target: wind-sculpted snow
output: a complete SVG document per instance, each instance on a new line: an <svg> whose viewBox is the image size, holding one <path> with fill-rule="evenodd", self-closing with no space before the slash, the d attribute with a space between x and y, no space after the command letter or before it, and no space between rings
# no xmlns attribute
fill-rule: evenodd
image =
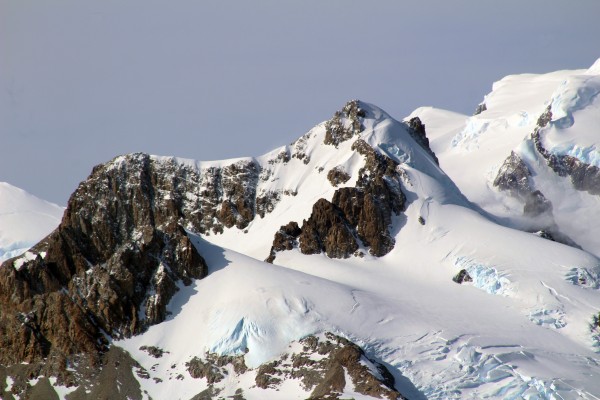
<svg viewBox="0 0 600 400"><path fill-rule="evenodd" d="M461 146L468 150L478 149L478 141L479 137L485 133L488 129L489 125L489 121L481 120L469 120L469 121L463 130L457 135L452 139L451 143L453 147Z"/></svg>
<svg viewBox="0 0 600 400"><path fill-rule="evenodd" d="M575 122L574 113L590 106L595 102L597 97L600 92L600 75L596 76L592 75L580 75L571 77L560 85L552 96L551 110L554 117L553 124L560 129L566 129L571 127Z"/></svg>

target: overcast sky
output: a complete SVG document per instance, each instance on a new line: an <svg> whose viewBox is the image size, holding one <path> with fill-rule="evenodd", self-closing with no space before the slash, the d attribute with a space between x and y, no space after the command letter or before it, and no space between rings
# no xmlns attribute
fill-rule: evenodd
<svg viewBox="0 0 600 400"><path fill-rule="evenodd" d="M60 0L54 1L0 0L0 179L64 206L70 194L95 166L120 154L137 151L206 160L259 155L294 140L354 97L378 105L400 120L417 107L429 105L470 114L495 81L508 74L587 68L600 56L600 0L565 1L479 1L254 1Z"/></svg>

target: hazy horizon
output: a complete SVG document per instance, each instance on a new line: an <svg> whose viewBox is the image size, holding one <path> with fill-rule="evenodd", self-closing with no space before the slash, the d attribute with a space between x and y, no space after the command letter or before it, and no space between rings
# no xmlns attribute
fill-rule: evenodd
<svg viewBox="0 0 600 400"><path fill-rule="evenodd" d="M501 3L425 1L414 4L385 1L370 3L347 1L284 3L272 1L247 2L133 1L125 3L113 0L97 3L68 0L55 2L0 0L0 136L3 140L0 152L0 179L63 206L78 183L87 177L93 166L117 155L136 151L206 160L258 155L290 142L330 116L349 99L356 98L378 105L399 120L420 106L433 106L470 115L494 82L508 74L548 72L563 69L587 69L600 55L593 42L600 36L600 2L590 0L573 2L509 1Z"/></svg>

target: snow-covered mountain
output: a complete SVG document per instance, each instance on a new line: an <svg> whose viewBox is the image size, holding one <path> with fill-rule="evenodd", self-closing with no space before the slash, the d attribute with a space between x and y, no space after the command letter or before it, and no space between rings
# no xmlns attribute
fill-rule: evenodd
<svg viewBox="0 0 600 400"><path fill-rule="evenodd" d="M0 182L0 262L19 255L35 244L57 227L65 209L56 205L40 199L24 191L5 182Z"/></svg>
<svg viewBox="0 0 600 400"><path fill-rule="evenodd" d="M600 342L600 259L559 219L554 196L525 157L521 142L530 142L530 155L536 153L536 139L549 154L563 155L559 140L551 137L555 124L543 99L573 73L561 72L542 77L506 77L485 100L486 110L471 118L433 109L419 109L403 124L372 104L353 101L293 143L259 157L207 162L132 153L96 167L71 198L60 227L29 251L36 256L11 260L0 268L0 344L11 351L0 352L1 396L41 396L54 392L65 398L291 399L370 398L449 399L478 398L595 398L600 392L598 349ZM595 196L577 189L569 174L555 177L547 161L536 166L548 169L546 176L585 196ZM532 235L525 228L546 228L545 234ZM574 122L580 121L578 111L567 107ZM576 74L593 77L594 68ZM547 239L552 235L570 245Z"/></svg>
<svg viewBox="0 0 600 400"><path fill-rule="evenodd" d="M410 117L417 116L425 123L432 147L440 159L443 168L468 198L504 222L520 229L534 231L544 230L559 240L577 245L596 255L600 255L598 238L600 222L600 210L597 205L600 188L600 133L600 59L588 70L562 71L539 75L529 74L508 76L493 85L493 91L486 95L476 114L470 117L442 110L426 107L415 110Z"/></svg>

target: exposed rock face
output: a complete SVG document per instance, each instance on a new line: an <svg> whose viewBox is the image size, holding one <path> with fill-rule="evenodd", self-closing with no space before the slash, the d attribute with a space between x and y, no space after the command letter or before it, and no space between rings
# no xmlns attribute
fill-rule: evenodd
<svg viewBox="0 0 600 400"><path fill-rule="evenodd" d="M274 240L269 257L264 261L272 263L274 261L277 251L292 250L297 244L297 238L302 232L297 223L292 221L286 225L282 226L281 227L275 234Z"/></svg>
<svg viewBox="0 0 600 400"><path fill-rule="evenodd" d="M341 112L337 111L331 119L325 123L326 133L324 144L332 145L336 147L341 143L359 134L363 129L360 119L365 116L364 111L360 109L358 100L352 100L347 103Z"/></svg>
<svg viewBox="0 0 600 400"><path fill-rule="evenodd" d="M557 174L562 177L569 176L575 189L582 191L586 191L593 195L600 195L600 168L583 162L573 156L552 154L544 148L540 135L543 128L549 124L552 118L552 114L549 105L547 110L541 115L531 136L536 149L539 153L546 161L548 166Z"/></svg>
<svg viewBox="0 0 600 400"><path fill-rule="evenodd" d="M140 349L141 350L145 351L150 355L155 358L161 358L165 353L169 353L168 351L166 352L160 348L155 346L141 346Z"/></svg>
<svg viewBox="0 0 600 400"><path fill-rule="evenodd" d="M197 188L192 188L191 194L196 194L199 207L202 217L193 227L200 233L206 233L211 230L216 233L222 232L225 227L230 228L234 226L240 229L245 228L255 218L257 205L257 187L261 167L253 161L240 161L220 168L210 167L203 170L197 179L200 189L199 194ZM278 200L277 195L269 194L260 199L260 213L264 216L265 210L272 209L274 203Z"/></svg>
<svg viewBox="0 0 600 400"><path fill-rule="evenodd" d="M327 175L327 178L334 187L338 187L338 186L347 182L351 177L342 167L338 166L330 170Z"/></svg>
<svg viewBox="0 0 600 400"><path fill-rule="evenodd" d="M439 165L439 161L437 157L430 147L429 140L426 135L425 126L422 122L419 117L414 117L409 120L407 124L409 128L409 132L411 136L420 146L426 150L435 162Z"/></svg>
<svg viewBox="0 0 600 400"><path fill-rule="evenodd" d="M13 382L9 389L0 384L0 399L27 399L36 400L59 399L58 395L48 380L47 376L57 376L59 385L70 387L72 391L66 398L72 400L113 399L117 400L140 399L144 398L139 383L133 374L140 377L148 375L146 370L141 367L129 354L118 347L112 345L107 353L103 354L97 366L90 368L84 357L72 359L68 366L68 371L60 371L46 363L18 364L7 367L0 366L0 383L8 382L7 376ZM36 383L31 382L31 378L42 376Z"/></svg>
<svg viewBox="0 0 600 400"><path fill-rule="evenodd" d="M0 363L8 364L26 361L31 362L60 355L57 362L65 362L65 357L78 353L96 354L106 350L105 334L116 338L125 337L142 331L149 325L163 321L167 314L166 306L177 289L177 283L190 284L192 279L203 278L207 272L206 264L189 239L182 225L197 225L201 219L192 210L187 194L198 181L198 176L194 171L173 162L156 162L146 155L136 153L95 168L91 175L72 195L60 226L32 250L38 257L29 261L21 259L7 261L0 269L0 346L11 351L1 351Z"/></svg>
<svg viewBox="0 0 600 400"><path fill-rule="evenodd" d="M299 237L299 242L300 250L305 254L317 254L323 251L330 257L335 258L346 258L359 248L358 247L352 229L343 212L334 204L324 199L319 199L313 206L312 214L309 219L303 222L302 231Z"/></svg>
<svg viewBox="0 0 600 400"><path fill-rule="evenodd" d="M205 378L209 384L218 383L224 379L228 372L223 367L229 364L233 365L234 371L238 374L244 374L248 369L245 364L244 357L242 356L222 356L207 353L204 360L196 357L186 364L188 371L191 377L197 379Z"/></svg>
<svg viewBox="0 0 600 400"><path fill-rule="evenodd" d="M306 390L312 390L309 399L338 399L347 384L345 371L351 380L356 392L376 398L403 399L400 393L394 389L394 379L390 372L381 364L368 359L360 347L346 339L326 332L324 340L314 336L310 336L300 341L303 346L302 351L292 354L289 359L276 361L262 374L257 374L256 380L268 380L273 377L288 379L293 378L301 380ZM376 377L369 368L367 364L371 364L381 377ZM317 354L322 357L318 360L314 359Z"/></svg>
<svg viewBox="0 0 600 400"><path fill-rule="evenodd" d="M260 388L278 390L283 381L292 380L299 380L309 399L338 399L347 385L352 385L357 393L374 398L405 399L394 387L394 378L384 365L368 358L360 347L348 340L330 333L316 336L309 336L292 345L293 350L277 359L264 364L253 370L246 367L243 361L243 356L232 357L207 354L204 359L195 358L187 365L192 378L206 379L209 387L203 394L222 392L221 382L228 373L228 366L232 366L233 372L238 376L253 372L255 385ZM346 381L348 376L352 382Z"/></svg>
<svg viewBox="0 0 600 400"><path fill-rule="evenodd" d="M342 212L349 223L356 231L357 235L364 245L370 248L369 252L376 256L382 256L390 252L395 243L389 232L393 215L398 215L404 211L406 198L401 189L401 178L397 163L390 158L377 152L365 142L359 139L351 147L365 157L365 165L359 171L356 187L350 188L339 188L334 194L332 201Z"/></svg>
<svg viewBox="0 0 600 400"><path fill-rule="evenodd" d="M485 102L482 102L477 106L473 115L478 115L487 110L487 107Z"/></svg>
<svg viewBox="0 0 600 400"><path fill-rule="evenodd" d="M507 191L510 195L518 198L525 202L523 211L525 215L534 217L546 213L552 212L552 205L539 190L534 189L530 170L521 158L513 151L500 168L498 174L493 182L494 186L503 191Z"/></svg>
<svg viewBox="0 0 600 400"><path fill-rule="evenodd" d="M386 156L379 153L363 140L359 139L352 144L352 149L365 157L365 164L359 171L355 187L345 187L336 190L331 201L320 199L313 205L311 216L303 222L300 235L289 235L283 228L276 234L268 261L273 262L277 251L288 250L297 246L303 254L316 254L324 252L331 258L347 258L359 249L359 241L368 248L371 255L382 256L388 253L394 246L395 242L389 231L393 215L398 215L404 211L406 198L401 188L401 172L398 168L398 163Z"/></svg>
<svg viewBox="0 0 600 400"><path fill-rule="evenodd" d="M501 190L510 192L510 194L514 196L525 197L532 191L530 179L531 173L528 167L516 153L512 151L509 157L505 160L498 173L493 183L493 185Z"/></svg>
<svg viewBox="0 0 600 400"><path fill-rule="evenodd" d="M461 269L452 279L453 281L457 283L461 284L464 282L472 282L473 280L472 278L466 270L467 269Z"/></svg>

